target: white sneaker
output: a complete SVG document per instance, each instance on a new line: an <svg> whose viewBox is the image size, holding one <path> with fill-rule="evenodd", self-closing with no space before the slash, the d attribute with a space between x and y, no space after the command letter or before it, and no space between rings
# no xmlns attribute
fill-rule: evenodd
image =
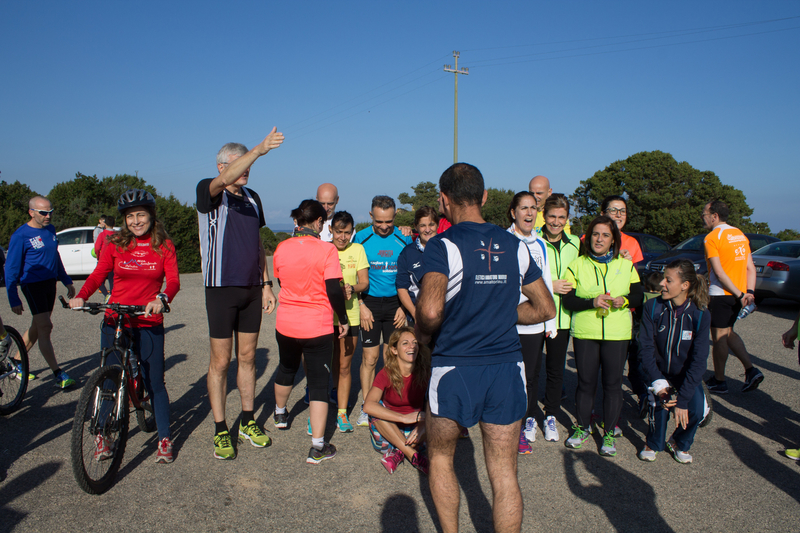
<svg viewBox="0 0 800 533"><path fill-rule="evenodd" d="M369 425L369 418L367 414L363 411L363 405L361 409L361 410L356 422L356 425L362 427L368 427Z"/></svg>
<svg viewBox="0 0 800 533"><path fill-rule="evenodd" d="M559 441L559 435L556 423L555 416L549 416L545 418L544 429L545 440L548 441L555 442Z"/></svg>
<svg viewBox="0 0 800 533"><path fill-rule="evenodd" d="M692 463L693 457L687 452L679 451L674 440L670 439L667 444L668 449L672 454L675 460L680 463L685 464Z"/></svg>
<svg viewBox="0 0 800 533"><path fill-rule="evenodd" d="M525 437L528 442L535 442L537 430L537 426L535 418L531 417L528 417L525 422L524 433Z"/></svg>

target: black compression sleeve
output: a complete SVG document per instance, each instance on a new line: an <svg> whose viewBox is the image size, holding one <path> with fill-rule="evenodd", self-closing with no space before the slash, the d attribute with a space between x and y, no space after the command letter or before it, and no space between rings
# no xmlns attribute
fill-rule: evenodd
<svg viewBox="0 0 800 533"><path fill-rule="evenodd" d="M348 325L348 319L346 310L345 299L342 288L341 288L339 279L326 279L325 282L327 295L332 307L338 318L340 325Z"/></svg>
<svg viewBox="0 0 800 533"><path fill-rule="evenodd" d="M570 292L562 296L562 303L565 308L573 312L578 312L593 309L594 305L593 299L586 299L577 297L576 293L576 289L572 289Z"/></svg>

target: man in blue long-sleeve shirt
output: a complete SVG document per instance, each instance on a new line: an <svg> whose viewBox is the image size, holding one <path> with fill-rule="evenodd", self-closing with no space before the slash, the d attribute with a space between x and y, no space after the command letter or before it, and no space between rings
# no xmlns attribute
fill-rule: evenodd
<svg viewBox="0 0 800 533"><path fill-rule="evenodd" d="M61 281L68 289L68 298L74 298L75 292L72 280L66 273L58 252L58 243L54 227L50 224L53 211L51 202L46 198L37 195L29 201L29 214L31 220L16 230L11 237L6 258L5 271L7 292L12 312L21 316L24 309L17 290L19 284L25 297L32 316L31 326L22 337L29 352L38 340L40 351L53 372L58 386L63 389L75 384L68 374L59 368L51 340L52 325L51 316L55 301L57 280Z"/></svg>

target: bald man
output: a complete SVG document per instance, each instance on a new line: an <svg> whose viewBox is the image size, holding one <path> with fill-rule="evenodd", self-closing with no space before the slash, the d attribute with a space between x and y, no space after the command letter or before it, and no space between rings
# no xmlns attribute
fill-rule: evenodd
<svg viewBox="0 0 800 533"><path fill-rule="evenodd" d="M337 187L330 183L324 183L317 188L316 199L325 208L327 217L320 233L320 239L327 242L332 242L333 237L330 228L331 222L339 200L338 191Z"/></svg>
<svg viewBox="0 0 800 533"><path fill-rule="evenodd" d="M537 175L529 181L529 191L534 195L536 203L537 214L534 226L536 231L541 234L541 229L544 225L543 207L546 200L553 192L548 178L541 175ZM563 229L567 234L571 234L570 226L568 221Z"/></svg>

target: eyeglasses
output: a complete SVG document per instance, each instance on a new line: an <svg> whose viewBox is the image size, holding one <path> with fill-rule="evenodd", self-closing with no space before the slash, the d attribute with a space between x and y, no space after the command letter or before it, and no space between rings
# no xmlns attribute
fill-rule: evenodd
<svg viewBox="0 0 800 533"><path fill-rule="evenodd" d="M54 209L49 210L47 211L43 210L39 210L31 209L33 211L45 217L47 216L51 216L54 210Z"/></svg>
<svg viewBox="0 0 800 533"><path fill-rule="evenodd" d="M626 208L618 208L610 207L606 209L606 213L607 213L611 215L615 215L618 213L624 215L626 215L627 211Z"/></svg>

